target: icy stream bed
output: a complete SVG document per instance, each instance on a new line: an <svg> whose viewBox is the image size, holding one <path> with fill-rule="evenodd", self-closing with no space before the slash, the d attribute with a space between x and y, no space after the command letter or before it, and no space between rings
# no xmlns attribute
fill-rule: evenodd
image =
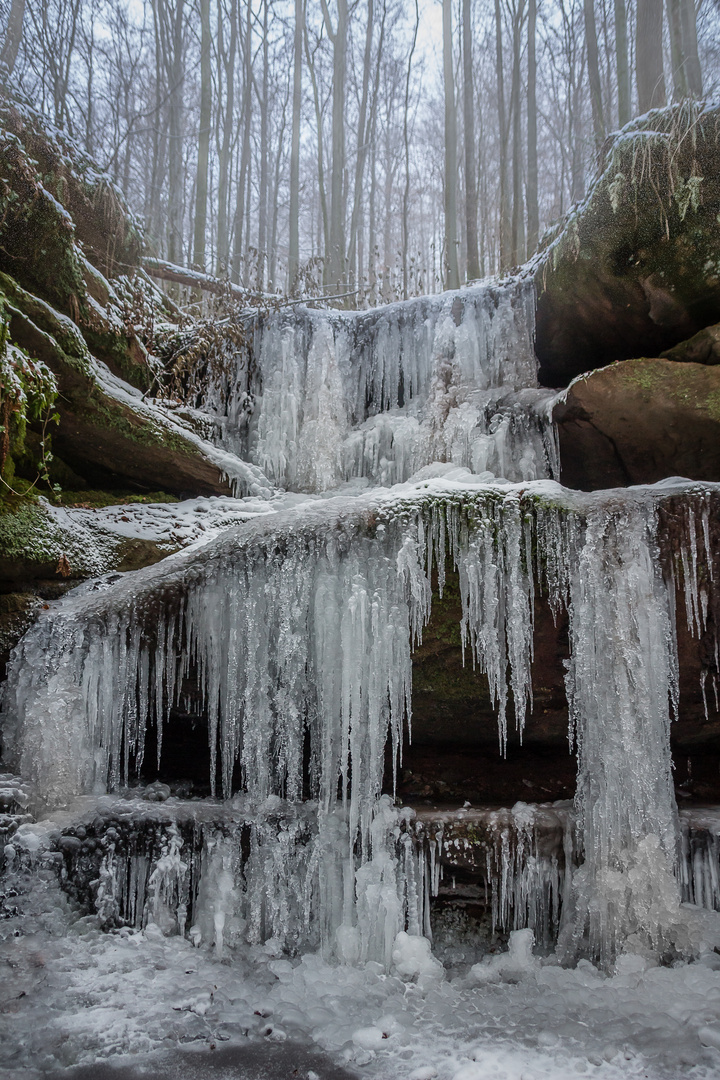
<svg viewBox="0 0 720 1080"><path fill-rule="evenodd" d="M52 874L35 874L30 895L4 896L0 935L0 1077L4 1080L38 1080L46 1071L103 1060L149 1068L156 1053L182 1046L210 1055L213 1046L266 1046L269 1059L279 1043L322 1051L353 1074L387 1080L567 1080L583 1077L710 1080L720 1075L720 957L711 953L699 962L665 968L631 956L622 958L614 975L605 976L586 961L565 970L551 957L543 961L526 955L521 930L514 957L506 952L471 969L481 955L472 945L447 931L436 940L435 953L446 963L421 976L411 974L423 957L416 941L399 941L394 966L388 974L377 962L358 967L327 962L315 953L287 959L272 943L235 949L225 962L218 962L210 949L177 936L165 937L154 923L142 931L102 932L91 917L74 922ZM311 1080L311 1069L296 1073Z"/></svg>

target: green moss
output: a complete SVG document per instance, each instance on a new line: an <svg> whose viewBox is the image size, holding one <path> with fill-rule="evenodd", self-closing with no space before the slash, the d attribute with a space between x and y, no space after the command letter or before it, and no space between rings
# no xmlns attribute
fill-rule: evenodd
<svg viewBox="0 0 720 1080"><path fill-rule="evenodd" d="M74 491L64 490L51 500L58 506L70 507L101 508L114 505L135 504L175 503L180 501L176 496L160 491L143 494L126 491L108 491L92 489Z"/></svg>
<svg viewBox="0 0 720 1080"><path fill-rule="evenodd" d="M647 401L660 395L684 409L691 409L707 414L713 421L720 422L720 389L708 389L720 381L720 371L718 367L643 358L622 362L604 370L609 375L618 370L628 388L639 390ZM598 376L603 378L603 371Z"/></svg>
<svg viewBox="0 0 720 1080"><path fill-rule="evenodd" d="M720 423L720 390L717 390L710 393L704 401L704 407L712 419L719 423Z"/></svg>
<svg viewBox="0 0 720 1080"><path fill-rule="evenodd" d="M84 284L74 239L75 230L71 219L43 182L46 178L37 170L37 163L30 158L17 137L3 130L0 135L0 242L7 265L11 266L16 277L34 291L41 291L65 311L76 312L84 301Z"/></svg>

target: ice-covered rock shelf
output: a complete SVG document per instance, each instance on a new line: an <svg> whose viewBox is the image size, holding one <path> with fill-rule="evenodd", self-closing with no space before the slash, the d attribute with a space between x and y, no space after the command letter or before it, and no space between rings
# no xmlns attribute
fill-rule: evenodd
<svg viewBox="0 0 720 1080"><path fill-rule="evenodd" d="M611 961L630 931L658 950L691 948L677 927L679 894L674 875L678 833L669 748L669 728L678 680L674 630L676 585L684 590L686 616L699 634L716 602L711 582L697 568L714 564L708 553L718 496L716 489L677 482L623 493L572 495L551 481L489 485L449 474L355 498L326 499L247 522L206 545L116 581L83 586L53 606L24 638L12 659L5 699L5 747L10 763L33 782L48 806L120 785L143 758L147 725L156 723L158 753L173 733L164 716L182 697L185 678L195 669L206 707L210 748L210 780L227 797L242 789L256 807L271 798L316 801L319 845L344 867L337 875L311 860L309 868L325 886L316 909L326 939L339 942L360 916L363 874L384 876L377 862L378 810L389 742L393 769L397 767L405 722L411 725L411 654L431 611L434 580L441 593L447 561L458 569L462 602L462 633L469 660L485 670L498 708L500 749L504 746L508 711L521 731L532 699L531 669L535 591L544 591L552 608L570 611L570 657L567 687L579 763L577 802L584 862L573 878L572 904L566 910L566 953ZM645 901L662 886L662 903Z"/></svg>

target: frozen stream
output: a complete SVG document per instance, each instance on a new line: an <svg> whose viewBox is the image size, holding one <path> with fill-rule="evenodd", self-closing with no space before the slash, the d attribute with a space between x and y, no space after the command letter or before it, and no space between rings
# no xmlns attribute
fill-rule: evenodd
<svg viewBox="0 0 720 1080"><path fill-rule="evenodd" d="M144 538L182 549L146 570L89 581L44 610L13 652L3 699L3 762L13 772L0 778L4 850L0 894L0 1077L28 1080L78 1066L77 1076L371 1077L386 1080L499 1080L720 1077L720 829L712 809L695 825L677 811L669 734L680 705L677 627L709 642L720 611L718 549L720 486L673 479L651 487L583 494L560 487L549 394L535 386L532 287L519 279L354 315L301 311L260 320L251 349L229 356L197 405L213 415L224 455L240 457L268 479L260 498L209 500L132 511L70 511L62 527ZM569 622L565 687L579 771L575 803L419 813L395 803L391 794L412 717L412 654L443 593L447 571L456 572L464 659L485 674L498 719L498 751L533 724L533 653L538 603ZM148 757L172 747L179 713L207 729L209 798L136 779ZM433 903L451 854L481 850L488 914L484 929ZM702 674L702 692L712 705L718 643Z"/></svg>

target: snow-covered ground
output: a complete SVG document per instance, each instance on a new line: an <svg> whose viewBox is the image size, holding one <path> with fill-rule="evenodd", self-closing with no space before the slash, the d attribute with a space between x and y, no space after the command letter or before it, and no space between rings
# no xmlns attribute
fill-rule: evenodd
<svg viewBox="0 0 720 1080"><path fill-rule="evenodd" d="M280 1043L324 1052L332 1063L374 1080L552 1080L644 1078L648 1080L712 1080L720 1075L720 957L711 952L701 962L654 968L638 957L621 957L616 974L606 977L583 960L572 970L526 956L522 940L516 942L517 959L488 958L472 971L478 952L447 932L438 935L436 954L445 960L445 971L427 962L417 939L400 941L395 966L388 975L377 962L355 967L328 963L314 953L288 960L269 944L239 949L218 962L210 949L176 936L165 938L154 923L142 931L100 932L93 916L74 920L52 874L40 873L26 896L20 879L16 897L5 885L0 929L0 1079L36 1080L49 1070L107 1060L109 1064L135 1064L140 1077L160 1053L191 1047L200 1055L222 1047L253 1047L247 1072L232 1072L233 1076L286 1076L286 1072L251 1071L264 1045L270 1063ZM298 1050L298 1077L331 1077Z"/></svg>

